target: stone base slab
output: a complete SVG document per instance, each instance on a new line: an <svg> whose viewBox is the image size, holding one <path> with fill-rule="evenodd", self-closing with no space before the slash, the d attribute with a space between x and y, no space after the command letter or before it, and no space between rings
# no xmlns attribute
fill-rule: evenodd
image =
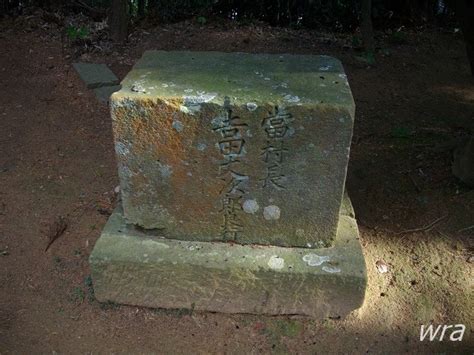
<svg viewBox="0 0 474 355"><path fill-rule="evenodd" d="M97 88L105 86L119 85L119 80L109 68L106 64L84 63L79 62L77 63L73 63L73 66L78 73L81 78L89 89Z"/></svg>
<svg viewBox="0 0 474 355"><path fill-rule="evenodd" d="M117 303L160 308L183 308L218 312L264 314L274 315L291 314L305 315L317 318L343 316L362 305L366 284L366 269L359 238L357 223L351 210L350 201L346 198L341 214L334 246L330 248L294 248L253 245L242 245L217 242L199 242L165 239L156 232L141 230L126 224L121 209L117 209L111 216L93 250L90 261L95 297L102 302L109 301Z"/></svg>

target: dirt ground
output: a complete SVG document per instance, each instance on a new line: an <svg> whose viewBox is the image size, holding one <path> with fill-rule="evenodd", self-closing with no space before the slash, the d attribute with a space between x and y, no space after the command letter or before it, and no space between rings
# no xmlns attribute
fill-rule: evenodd
<svg viewBox="0 0 474 355"><path fill-rule="evenodd" d="M5 19L0 25L0 354L63 353L287 353L472 353L474 349L473 245L474 191L458 182L450 170L452 152L456 144L474 128L474 81L470 75L462 41L459 35L431 28L409 33L406 44L392 44L381 37L376 66L368 67L350 47L350 36L256 26L239 26L229 23L210 23L203 27L187 22L135 31L126 47L78 55L68 44L63 51L59 30L46 26L25 27ZM356 102L357 112L347 184L355 208L368 269L368 288L364 305L345 319L314 320L300 317L274 317L149 309L100 303L94 300L88 263L88 257L117 199L114 189L118 183L108 108L97 101L91 91L87 90L71 66L72 61L81 60L107 63L121 79L145 49L177 50L181 49L334 55L344 62ZM462 342L419 342L420 324L465 324L467 329ZM49 236L61 227L60 216L64 217L65 232L45 251ZM378 273L376 266L377 261L388 264L388 273Z"/></svg>

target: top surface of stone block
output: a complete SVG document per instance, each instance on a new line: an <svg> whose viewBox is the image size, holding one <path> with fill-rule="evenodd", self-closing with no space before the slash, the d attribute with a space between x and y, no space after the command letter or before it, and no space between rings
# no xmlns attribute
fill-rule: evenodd
<svg viewBox="0 0 474 355"><path fill-rule="evenodd" d="M159 228L168 238L207 241L230 240L245 244L251 243L287 246L329 246L335 237L345 180L355 107L347 80L340 61L326 56L248 54L240 53L150 51L146 53L122 82L122 89L112 95L111 107L124 213L130 222L146 228Z"/></svg>
<svg viewBox="0 0 474 355"><path fill-rule="evenodd" d="M78 62L80 63L73 63L73 66L76 70L82 79L86 84L88 88L96 88L106 86L110 86L118 84L119 80L109 68L106 64L84 63Z"/></svg>
<svg viewBox="0 0 474 355"><path fill-rule="evenodd" d="M234 104L243 104L261 102L279 102L289 104L315 104L324 103L348 107L353 110L354 103L342 65L339 60L328 56L300 55L289 55L207 52L183 52L147 51L123 81L121 94L133 97L140 96L168 98L182 97L186 106L202 102L223 103L225 95L235 99Z"/></svg>

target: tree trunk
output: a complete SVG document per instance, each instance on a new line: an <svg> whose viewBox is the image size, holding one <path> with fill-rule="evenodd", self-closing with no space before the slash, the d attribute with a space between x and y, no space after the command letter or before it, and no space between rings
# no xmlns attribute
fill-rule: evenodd
<svg viewBox="0 0 474 355"><path fill-rule="evenodd" d="M137 14L138 18L143 18L145 15L145 5L146 1L144 0L138 0L137 7Z"/></svg>
<svg viewBox="0 0 474 355"><path fill-rule="evenodd" d="M375 50L375 44L373 31L372 18L372 0L361 0L361 30L363 45L366 52L373 54Z"/></svg>
<svg viewBox="0 0 474 355"><path fill-rule="evenodd" d="M6 14L7 10L6 6L7 4L7 0L0 0L0 18L4 16Z"/></svg>
<svg viewBox="0 0 474 355"><path fill-rule="evenodd" d="M153 14L151 15L156 15L157 9L157 4L158 0L148 0L147 5L147 11L148 15Z"/></svg>
<svg viewBox="0 0 474 355"><path fill-rule="evenodd" d="M111 38L114 42L121 43L125 42L127 38L128 34L128 12L127 10L128 0L112 0L111 3L109 22L110 34Z"/></svg>
<svg viewBox="0 0 474 355"><path fill-rule="evenodd" d="M461 26L465 41L466 45L467 54L471 69L471 73L474 77L474 0L456 0L456 12L458 20Z"/></svg>
<svg viewBox="0 0 474 355"><path fill-rule="evenodd" d="M469 186L474 187L474 135L465 144L461 144L454 152L454 158L452 168L453 174L462 181Z"/></svg>

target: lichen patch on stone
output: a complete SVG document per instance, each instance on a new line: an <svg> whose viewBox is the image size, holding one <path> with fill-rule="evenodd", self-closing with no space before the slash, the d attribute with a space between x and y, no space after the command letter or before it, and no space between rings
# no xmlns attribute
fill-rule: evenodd
<svg viewBox="0 0 474 355"><path fill-rule="evenodd" d="M146 239L142 241L143 246L158 247L164 249L169 249L170 247L168 244L148 239Z"/></svg>
<svg viewBox="0 0 474 355"><path fill-rule="evenodd" d="M253 214L255 213L259 210L259 206L257 201L252 199L250 199L245 201L244 202L242 206L244 212L251 214Z"/></svg>
<svg viewBox="0 0 474 355"><path fill-rule="evenodd" d="M146 93L146 89L144 88L142 83L138 82L135 82L131 87L131 91L141 93Z"/></svg>
<svg viewBox="0 0 474 355"><path fill-rule="evenodd" d="M340 273L341 271L341 269L333 266L324 266L323 265L322 270L329 273Z"/></svg>
<svg viewBox="0 0 474 355"><path fill-rule="evenodd" d="M247 109L250 111L255 111L257 108L258 107L256 103L252 102L250 102L246 104Z"/></svg>
<svg viewBox="0 0 474 355"><path fill-rule="evenodd" d="M296 103L300 101L300 98L298 96L294 95L292 95L288 94L284 96L283 99L288 102L292 103Z"/></svg>
<svg viewBox="0 0 474 355"><path fill-rule="evenodd" d="M115 145L115 150L118 155L120 155L124 156L129 154L130 152L130 151L127 146L123 143L121 142L117 142Z"/></svg>
<svg viewBox="0 0 474 355"><path fill-rule="evenodd" d="M274 256L271 256L267 264L271 269L280 270L284 268L285 263L284 259L276 255L272 255Z"/></svg>
<svg viewBox="0 0 474 355"><path fill-rule="evenodd" d="M206 144L201 142L202 143L198 143L197 145L197 149L200 151L204 151L207 147L207 145Z"/></svg>
<svg viewBox="0 0 474 355"><path fill-rule="evenodd" d="M264 208L263 215L266 220L277 220L280 218L281 212L280 208L278 206L274 205L269 205L271 206L267 206Z"/></svg>
<svg viewBox="0 0 474 355"><path fill-rule="evenodd" d="M217 95L216 93L201 93L201 91L199 95L187 95L183 96L184 104L186 106L200 105L200 104L209 102L210 101L214 99Z"/></svg>
<svg viewBox="0 0 474 355"><path fill-rule="evenodd" d="M172 124L172 126L177 132L181 132L184 128L184 126L182 122L177 120L174 120Z"/></svg>
<svg viewBox="0 0 474 355"><path fill-rule="evenodd" d="M304 255L302 259L305 262L310 266L319 266L326 262L330 260L329 256L320 256L316 254L312 253L311 253Z"/></svg>
<svg viewBox="0 0 474 355"><path fill-rule="evenodd" d="M172 174L172 170L170 166L165 164L159 163L158 162L159 167L159 171L160 171L162 177L165 178L169 178Z"/></svg>

